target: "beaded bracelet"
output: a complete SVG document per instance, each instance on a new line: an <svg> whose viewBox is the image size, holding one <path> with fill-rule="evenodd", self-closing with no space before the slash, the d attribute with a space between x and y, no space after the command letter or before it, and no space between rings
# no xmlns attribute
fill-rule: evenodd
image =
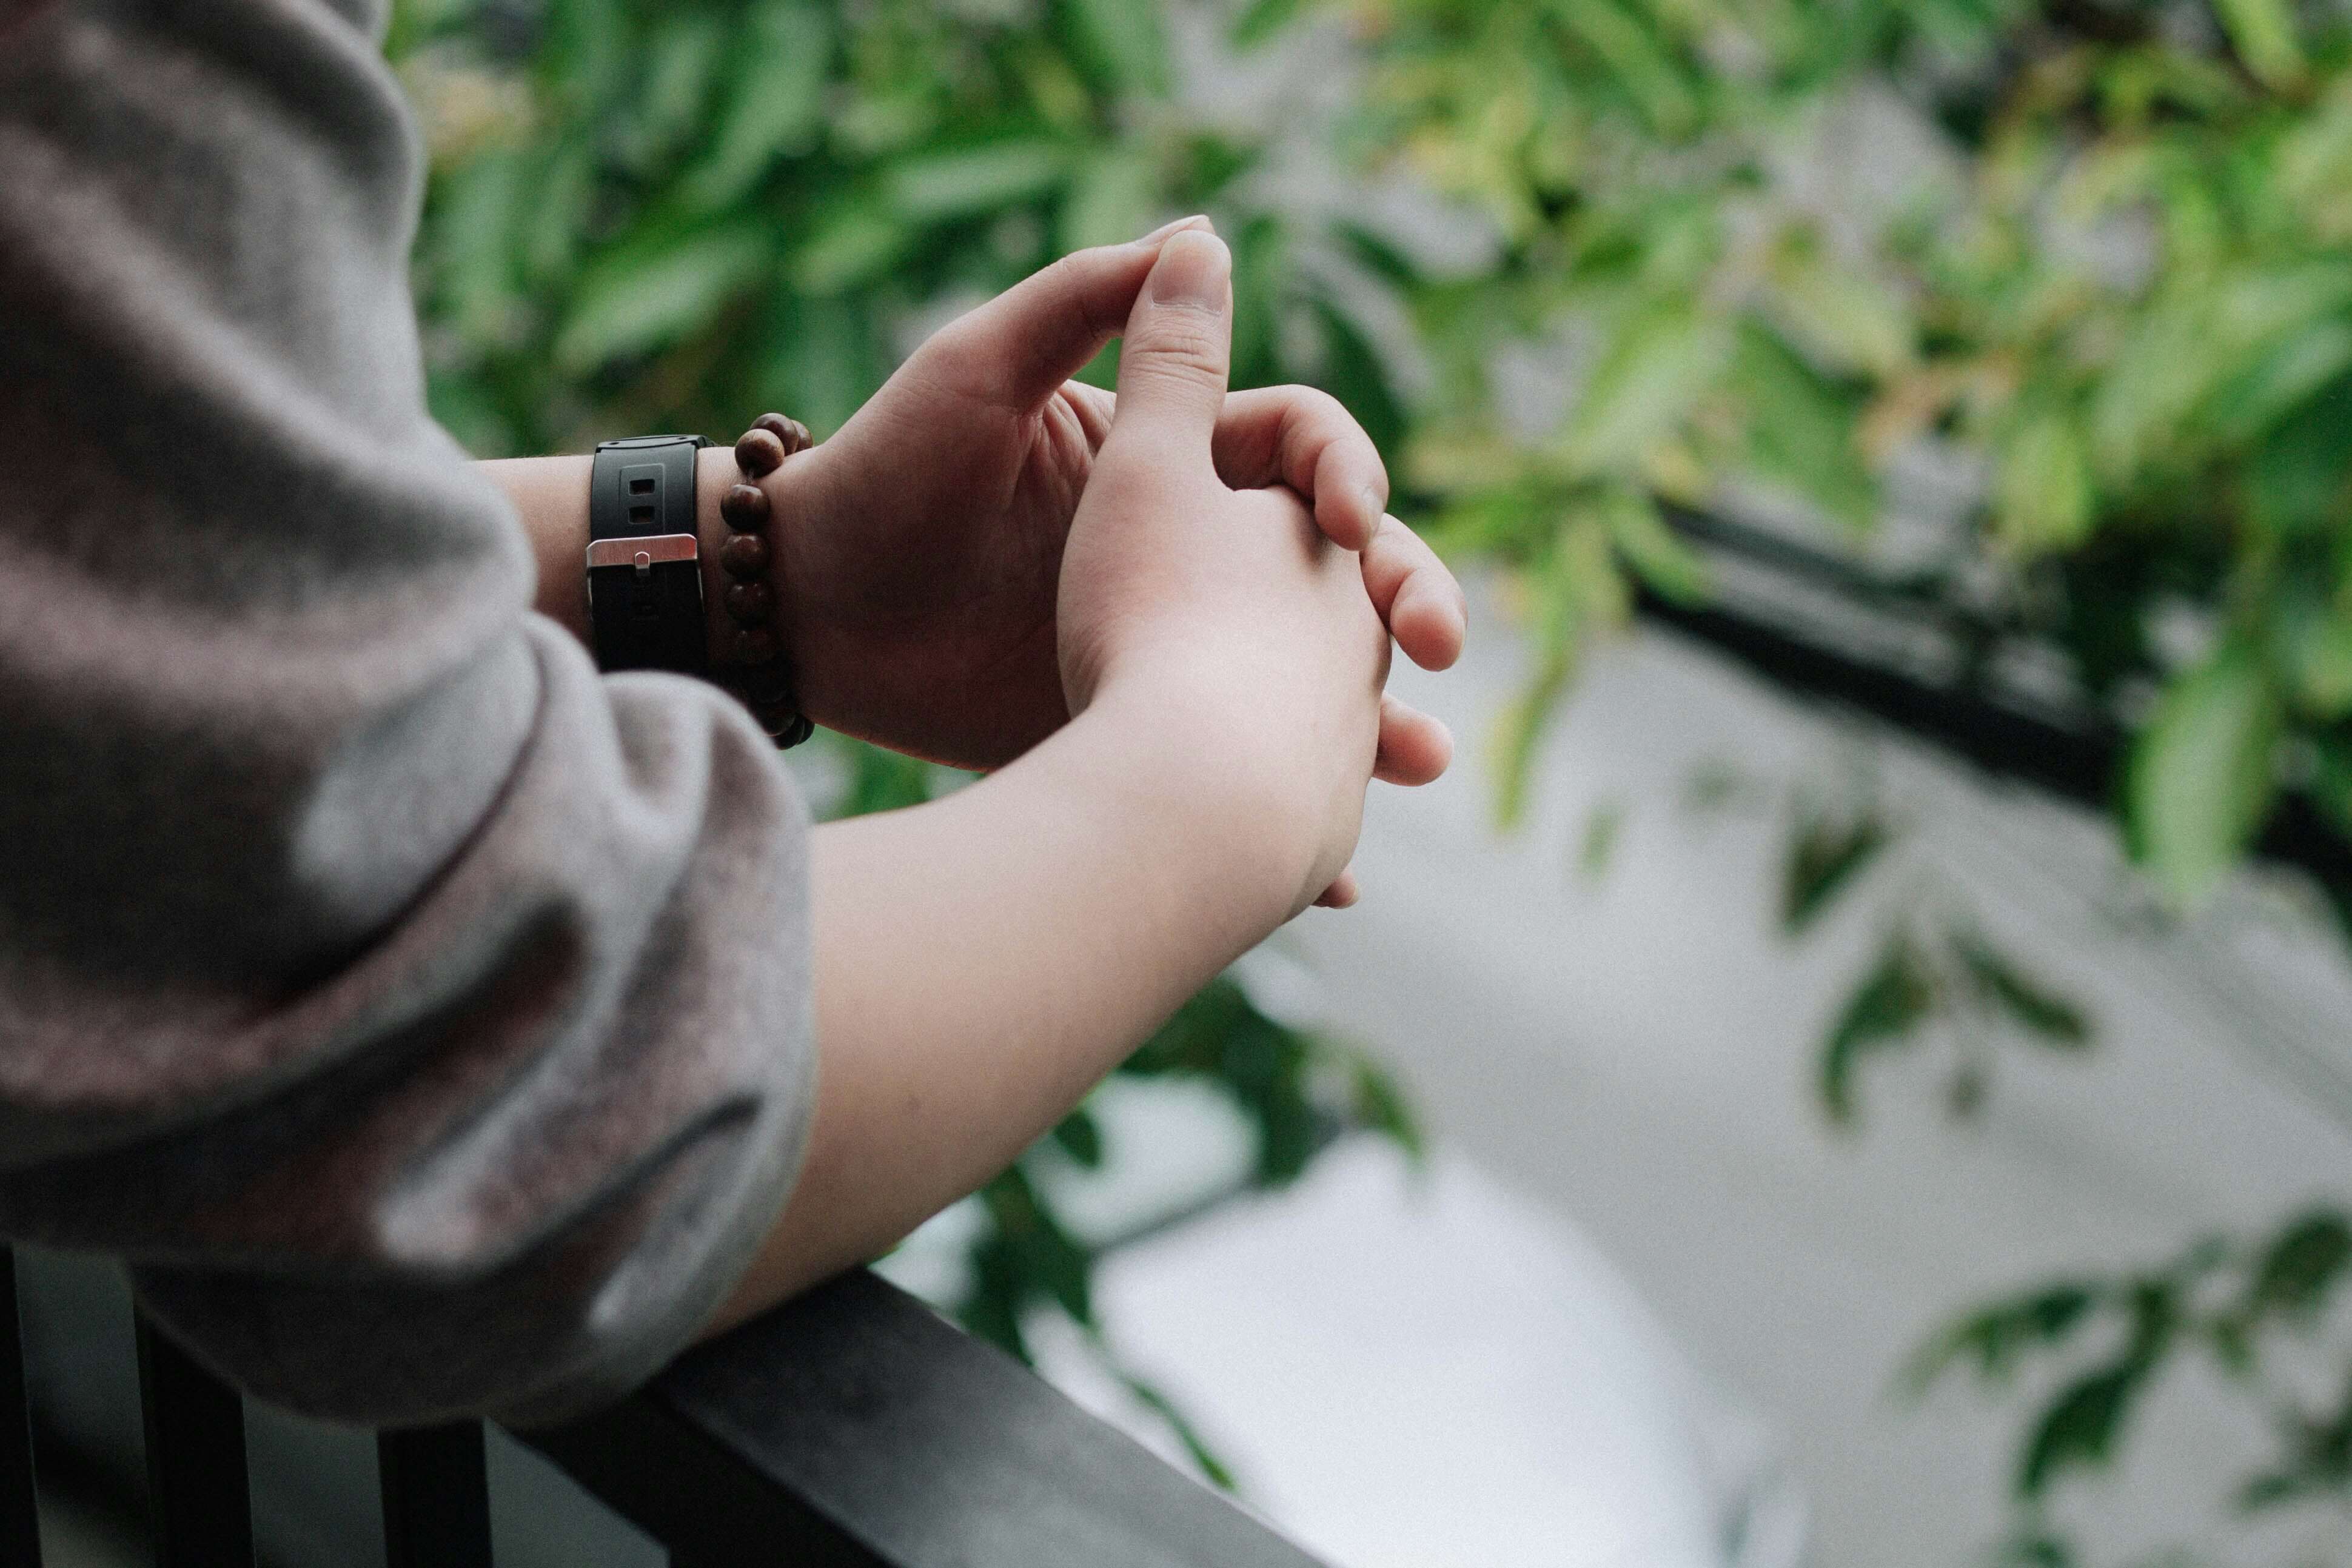
<svg viewBox="0 0 2352 1568"><path fill-rule="evenodd" d="M776 555L768 532L772 506L758 481L812 444L809 430L799 422L770 412L760 416L734 446L735 459L743 478L720 499L720 515L731 532L719 551L720 566L731 580L724 590L723 607L734 628L725 646L719 676L748 706L763 729L781 749L799 745L812 735L814 723L799 711L791 668L774 625L778 601L771 573Z"/></svg>

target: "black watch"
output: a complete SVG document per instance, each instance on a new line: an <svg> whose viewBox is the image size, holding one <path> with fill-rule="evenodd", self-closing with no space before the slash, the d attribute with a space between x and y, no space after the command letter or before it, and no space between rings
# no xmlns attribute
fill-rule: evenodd
<svg viewBox="0 0 2352 1568"><path fill-rule="evenodd" d="M710 443L701 436L654 436L604 443L596 447L592 468L586 572L594 655L603 670L658 669L696 676L709 673L708 632L699 561L696 479L698 452Z"/></svg>

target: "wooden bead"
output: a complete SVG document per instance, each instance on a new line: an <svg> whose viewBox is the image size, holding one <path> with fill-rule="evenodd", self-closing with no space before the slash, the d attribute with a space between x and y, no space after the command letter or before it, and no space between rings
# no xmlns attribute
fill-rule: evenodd
<svg viewBox="0 0 2352 1568"><path fill-rule="evenodd" d="M733 662L740 666L750 667L764 665L778 659L781 649L774 631L763 626L740 628L732 640L731 648Z"/></svg>
<svg viewBox="0 0 2352 1568"><path fill-rule="evenodd" d="M753 484L737 484L725 492L720 502L721 518L730 529L746 533L763 531L771 518L771 505L765 492Z"/></svg>
<svg viewBox="0 0 2352 1568"><path fill-rule="evenodd" d="M780 748L790 748L806 742L813 732L814 723L787 704L768 708L753 708L753 716L766 735Z"/></svg>
<svg viewBox="0 0 2352 1568"><path fill-rule="evenodd" d="M765 577L772 561L772 552L768 539L760 532L741 532L730 536L720 548L719 560L723 570L730 576L747 582L761 580Z"/></svg>
<svg viewBox="0 0 2352 1568"><path fill-rule="evenodd" d="M813 444L811 433L801 422L770 411L752 422L752 428L765 430L777 437L788 456L807 448Z"/></svg>
<svg viewBox="0 0 2352 1568"><path fill-rule="evenodd" d="M770 619L774 609L775 596L772 588L765 582L735 583L726 588L723 597L726 613L738 624L747 627L761 625Z"/></svg>
<svg viewBox="0 0 2352 1568"><path fill-rule="evenodd" d="M755 428L746 432L738 441L734 449L738 466L744 474L755 479L769 474L782 464L788 453L785 444L772 432L763 428Z"/></svg>

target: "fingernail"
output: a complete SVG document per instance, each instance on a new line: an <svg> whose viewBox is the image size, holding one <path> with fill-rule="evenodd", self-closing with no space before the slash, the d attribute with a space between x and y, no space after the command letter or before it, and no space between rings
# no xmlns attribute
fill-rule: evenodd
<svg viewBox="0 0 2352 1568"><path fill-rule="evenodd" d="M1169 238L1150 275L1149 294L1154 303L1185 305L1214 310L1223 309L1231 273L1231 254L1222 240L1213 234L1186 229Z"/></svg>
<svg viewBox="0 0 2352 1568"><path fill-rule="evenodd" d="M1213 233L1213 221L1205 215L1193 215L1164 225L1134 242L1139 245L1148 245L1164 238L1181 230L1198 227Z"/></svg>

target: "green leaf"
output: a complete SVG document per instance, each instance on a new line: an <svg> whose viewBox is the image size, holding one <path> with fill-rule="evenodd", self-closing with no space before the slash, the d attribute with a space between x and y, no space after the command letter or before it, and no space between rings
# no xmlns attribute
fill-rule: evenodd
<svg viewBox="0 0 2352 1568"><path fill-rule="evenodd" d="M1569 0L1551 8L1580 36L1610 68L1614 84L1633 100L1660 136L1672 140L1691 133L1703 115L1697 86L1647 22L1615 0Z"/></svg>
<svg viewBox="0 0 2352 1568"><path fill-rule="evenodd" d="M2047 1288L2020 1299L1979 1310L1945 1329L1912 1357L1903 1380L1916 1398L1948 1372L1963 1364L1972 1364L1976 1376L1990 1383L2009 1379L2031 1352L2054 1349L2087 1321L2099 1298L2089 1287L2069 1284Z"/></svg>
<svg viewBox="0 0 2352 1568"><path fill-rule="evenodd" d="M1717 756L1701 760L1688 775L1679 802L1682 811L1695 817L1710 817L1736 813L1751 814L1770 808L1773 792L1768 782L1749 773L1730 758Z"/></svg>
<svg viewBox="0 0 2352 1568"><path fill-rule="evenodd" d="M1537 752L1577 664L1585 638L1625 615L1626 598L1605 531L1590 514L1564 519L1528 577L1538 660L1534 677L1503 712L1491 741L1498 824L1507 828L1517 826L1523 816Z"/></svg>
<svg viewBox="0 0 2352 1568"><path fill-rule="evenodd" d="M1071 181L1059 217L1059 240L1065 252L1134 240L1151 228L1162 200L1156 161L1142 149L1121 145L1103 149L1086 160Z"/></svg>
<svg viewBox="0 0 2352 1568"><path fill-rule="evenodd" d="M450 432L476 458L527 455L510 423L479 378L467 375L431 375L427 382L427 402L432 417Z"/></svg>
<svg viewBox="0 0 2352 1568"><path fill-rule="evenodd" d="M1230 238L1233 254L1231 384L1234 387L1265 386L1294 379L1284 356L1282 329L1286 311L1291 252L1287 227L1272 216L1252 220Z"/></svg>
<svg viewBox="0 0 2352 1568"><path fill-rule="evenodd" d="M881 201L860 193L836 199L795 237L796 246L789 262L793 287L803 294L820 297L841 294L871 282L887 272L917 239L916 231Z"/></svg>
<svg viewBox="0 0 2352 1568"><path fill-rule="evenodd" d="M2273 757L2283 717L2280 697L2255 651L2235 641L2168 689L2151 723L2137 741L2129 763L2127 802L2135 849L2172 899L2185 907L2203 899L2233 866L2267 816L2275 792Z"/></svg>
<svg viewBox="0 0 2352 1568"><path fill-rule="evenodd" d="M2139 315L2131 336L2099 384L2092 404L2091 426L2094 457L2099 474L2112 484L2126 485L2139 478L2140 468L2175 434L2190 423L2193 409L2210 388L2223 383L2238 366L2217 364L2217 336L2210 322L2209 300L2201 296L2167 298Z"/></svg>
<svg viewBox="0 0 2352 1568"><path fill-rule="evenodd" d="M669 11L663 15L651 37L640 46L646 67L643 83L627 103L635 125L620 140L628 161L644 169L661 163L690 136L701 120L730 40L718 17Z"/></svg>
<svg viewBox="0 0 2352 1568"><path fill-rule="evenodd" d="M1168 41L1160 26L1160 6L1133 0L1055 0L1054 16L1073 51L1100 89L1114 95L1140 94L1158 98L1167 91Z"/></svg>
<svg viewBox="0 0 2352 1568"><path fill-rule="evenodd" d="M1335 305L1318 300L1314 314L1323 331L1323 353L1317 382L1343 404L1383 454L1400 449L1409 426L1408 414L1392 384L1386 364L1368 336Z"/></svg>
<svg viewBox="0 0 2352 1568"><path fill-rule="evenodd" d="M884 194L896 216L908 223L921 225L961 220L1039 200L1060 188L1068 175L1071 161L1070 148L1054 141L1024 139L918 154L897 162L884 176Z"/></svg>
<svg viewBox="0 0 2352 1568"><path fill-rule="evenodd" d="M574 143L557 150L534 176L529 201L522 204L520 238L522 262L529 280L541 289L570 289L579 257L589 243L588 221L596 193L597 167L593 149Z"/></svg>
<svg viewBox="0 0 2352 1568"><path fill-rule="evenodd" d="M2053 1481L2070 1469L2105 1466L2148 1373L2149 1364L2135 1355L2082 1377L2065 1388L2039 1418L2026 1448L2016 1485L2021 1497L2032 1500L2042 1496Z"/></svg>
<svg viewBox="0 0 2352 1568"><path fill-rule="evenodd" d="M1131 1394L1159 1415L1206 1479L1215 1487L1229 1491L1236 1489L1236 1479L1227 1464L1211 1447L1193 1424L1164 1393L1138 1376L1122 1373L1119 1378Z"/></svg>
<svg viewBox="0 0 2352 1568"><path fill-rule="evenodd" d="M1706 602L1712 591L1712 575L1704 559L1668 525L1654 498L1645 491L1614 489L1600 509L1618 554L1645 585L1672 605L1691 605Z"/></svg>
<svg viewBox="0 0 2352 1568"><path fill-rule="evenodd" d="M2111 1364L2082 1376L2063 1389L2045 1409L2026 1447L2016 1484L2020 1497L2038 1500L2065 1470L2098 1467L2106 1463L2138 1396L2174 1342L2179 1315L2172 1285L2162 1279L2146 1279L2130 1288L2131 1329L2126 1347Z"/></svg>
<svg viewBox="0 0 2352 1568"><path fill-rule="evenodd" d="M2318 1492L2336 1489L2327 1478L2308 1474L2295 1468L2262 1473L2242 1485L2237 1496L2238 1508L2246 1514L2255 1514L2302 1501Z"/></svg>
<svg viewBox="0 0 2352 1568"><path fill-rule="evenodd" d="M548 8L545 36L534 62L537 73L556 99L589 103L606 100L629 62L630 30L624 0L572 0Z"/></svg>
<svg viewBox="0 0 2352 1568"><path fill-rule="evenodd" d="M1904 1043L1935 1011L1937 998L1933 972L1904 933L1892 937L1876 963L1853 992L1827 1036L1822 1055L1821 1092L1824 1105L1834 1122L1850 1123L1854 1116L1853 1079L1861 1060L1868 1054L1885 1051Z"/></svg>
<svg viewBox="0 0 2352 1568"><path fill-rule="evenodd" d="M1286 29L1297 18L1305 7L1305 0L1249 0L1231 24L1228 32L1228 39L1237 49L1248 49L1266 41Z"/></svg>
<svg viewBox="0 0 2352 1568"><path fill-rule="evenodd" d="M769 407L789 407L821 436L839 428L885 379L888 366L878 346L872 319L859 299L784 299L775 301L768 339L769 348L753 403Z"/></svg>
<svg viewBox="0 0 2352 1568"><path fill-rule="evenodd" d="M1675 432L1724 363L1723 338L1713 322L1689 305L1670 304L1633 319L1617 334L1578 401L1563 441L1562 455L1573 468L1585 474L1626 469L1638 462L1656 442Z"/></svg>
<svg viewBox="0 0 2352 1568"><path fill-rule="evenodd" d="M2086 537L2095 518L2095 502L2086 439L2075 420L2064 412L2052 408L2027 421L2011 436L2001 453L1996 515L1998 532L2009 548L2027 557L2074 548Z"/></svg>
<svg viewBox="0 0 2352 1568"><path fill-rule="evenodd" d="M842 818L900 809L928 802L931 797L929 765L921 760L860 742L845 741L839 742L851 750L851 782L835 815Z"/></svg>
<svg viewBox="0 0 2352 1568"><path fill-rule="evenodd" d="M735 65L709 153L681 184L686 199L707 211L740 200L779 156L811 148L823 126L824 85L833 48L832 28L825 14L811 5L771 3L755 8L734 42Z"/></svg>
<svg viewBox="0 0 2352 1568"><path fill-rule="evenodd" d="M437 314L461 335L478 343L495 343L509 331L517 304L517 226L530 215L522 195L530 172L523 155L511 150L493 148L446 173L439 182L432 231L432 300Z"/></svg>
<svg viewBox="0 0 2352 1568"><path fill-rule="evenodd" d="M1917 330L1902 300L1881 283L1834 261L1817 236L1808 231L1790 235L1772 264L1774 318L1827 369L1836 374L1893 377L1913 362Z"/></svg>
<svg viewBox="0 0 2352 1568"><path fill-rule="evenodd" d="M1304 1083L1294 1074L1264 1087L1247 1106L1258 1123L1258 1156L1252 1178L1254 1184L1263 1187L1281 1187L1301 1176L1325 1142L1326 1124L1304 1092Z"/></svg>
<svg viewBox="0 0 2352 1568"><path fill-rule="evenodd" d="M1588 882L1598 882L1604 875L1620 840L1626 813L1622 801L1612 798L1598 805L1589 813L1579 844L1576 865L1580 877Z"/></svg>
<svg viewBox="0 0 2352 1568"><path fill-rule="evenodd" d="M722 309L767 272L773 260L769 237L758 226L739 222L659 237L623 247L601 259L583 279L574 303L555 342L554 356L560 367L575 375L616 358L653 350L709 325Z"/></svg>
<svg viewBox="0 0 2352 1568"><path fill-rule="evenodd" d="M2071 1546L2063 1539L2050 1533L2038 1531L2029 1533L2007 1543L1997 1559L2000 1568L2076 1568L2077 1557Z"/></svg>
<svg viewBox="0 0 2352 1568"><path fill-rule="evenodd" d="M1024 1363L1034 1367L1034 1357L1021 1329L1022 1311L1041 1296L1014 1247L1001 1231L991 1229L974 1243L967 1254L973 1284L956 1309L956 1321L970 1333L1002 1349Z"/></svg>
<svg viewBox="0 0 2352 1568"><path fill-rule="evenodd" d="M2219 397L2214 411L2217 430L2230 441L2247 441L2256 437L2338 382L2352 366L2352 321L2326 318L2289 335Z"/></svg>
<svg viewBox="0 0 2352 1568"><path fill-rule="evenodd" d="M2352 617L2307 594L2290 591L2277 607L2274 626L2279 661L2288 673L2297 707L2324 721L2336 721L2352 713Z"/></svg>
<svg viewBox="0 0 2352 1568"><path fill-rule="evenodd" d="M1426 1150L1424 1140L1409 1105L1397 1085L1376 1063L1359 1060L1354 1072L1354 1116L1360 1125L1391 1140L1413 1161L1423 1159Z"/></svg>
<svg viewBox="0 0 2352 1568"><path fill-rule="evenodd" d="M1790 838L1782 879L1781 920L1784 932L1800 934L1829 906L1838 893L1865 869L1890 840L1883 823L1869 815L1845 821L1817 815L1802 824Z"/></svg>
<svg viewBox="0 0 2352 1568"><path fill-rule="evenodd" d="M2316 531L2340 522L2352 509L2347 504L2347 484L2352 482L2352 376L2339 377L2281 423L2263 434L2247 466L2246 489L2250 513L2266 529L2278 535Z"/></svg>
<svg viewBox="0 0 2352 1568"><path fill-rule="evenodd" d="M1336 226L1333 237L1342 244L1347 253L1382 282L1400 289L1410 289L1427 281L1419 263L1388 237L1361 223L1343 220Z"/></svg>
<svg viewBox="0 0 2352 1568"><path fill-rule="evenodd" d="M2090 1029L2082 1013L2072 1004L2026 977L2004 956L1977 937L1962 934L1955 942L1967 968L1985 996L2032 1037L2061 1048L2080 1048L2089 1042Z"/></svg>
<svg viewBox="0 0 2352 1568"><path fill-rule="evenodd" d="M2273 1315L2305 1321L2316 1315L2329 1293L2352 1266L2352 1223L2342 1213L2328 1211L2305 1215L2288 1226L2268 1247L2255 1271L2245 1310L2252 1317Z"/></svg>
<svg viewBox="0 0 2352 1568"><path fill-rule="evenodd" d="M1037 1285L1073 1321L1090 1327L1094 1322L1090 1292L1094 1254L1071 1236L1019 1165L994 1177L982 1191L982 1203L1022 1279Z"/></svg>
<svg viewBox="0 0 2352 1568"><path fill-rule="evenodd" d="M2208 1318L2202 1326L2206 1343L2221 1369L2234 1380L2245 1381L2257 1369L2257 1352L2249 1324L2241 1313L2222 1312Z"/></svg>
<svg viewBox="0 0 2352 1568"><path fill-rule="evenodd" d="M1104 1145L1099 1125L1087 1110L1082 1107L1071 1112L1055 1124L1051 1134L1055 1143L1081 1167L1089 1170L1100 1169L1104 1161Z"/></svg>
<svg viewBox="0 0 2352 1568"><path fill-rule="evenodd" d="M1761 476L1811 499L1838 521L1858 531L1874 521L1878 507L1877 486L1862 461L1854 435L1863 403L1853 393L1831 382L1772 334L1749 325L1739 331L1727 381L1744 412L1748 460Z"/></svg>
<svg viewBox="0 0 2352 1568"><path fill-rule="evenodd" d="M2213 0L2213 6L2241 58L2253 74L2272 88L2291 88L2300 84L2308 73L2308 64L2299 40L2294 14L2287 0Z"/></svg>
<svg viewBox="0 0 2352 1568"><path fill-rule="evenodd" d="M2094 459L2103 479L2123 486L2196 465L2233 416L2231 405L2271 377L2275 397L2292 395L2296 381L2316 373L2300 360L2303 353L2325 353L2325 325L2352 304L2352 268L2335 259L2294 260L2239 268L2192 286L2184 280L2141 312L2131 334L2101 378L2092 404L2090 425ZM2177 203L2169 209L2178 219L2195 206ZM2294 345L2304 337L2314 341L2300 351ZM2286 356L2266 368L2274 353Z"/></svg>
<svg viewBox="0 0 2352 1568"><path fill-rule="evenodd" d="M1496 787L1495 812L1497 826L1508 831L1523 822L1536 754L1575 667L1575 649L1565 646L1547 657L1527 686L1508 701L1496 721L1488 750Z"/></svg>

